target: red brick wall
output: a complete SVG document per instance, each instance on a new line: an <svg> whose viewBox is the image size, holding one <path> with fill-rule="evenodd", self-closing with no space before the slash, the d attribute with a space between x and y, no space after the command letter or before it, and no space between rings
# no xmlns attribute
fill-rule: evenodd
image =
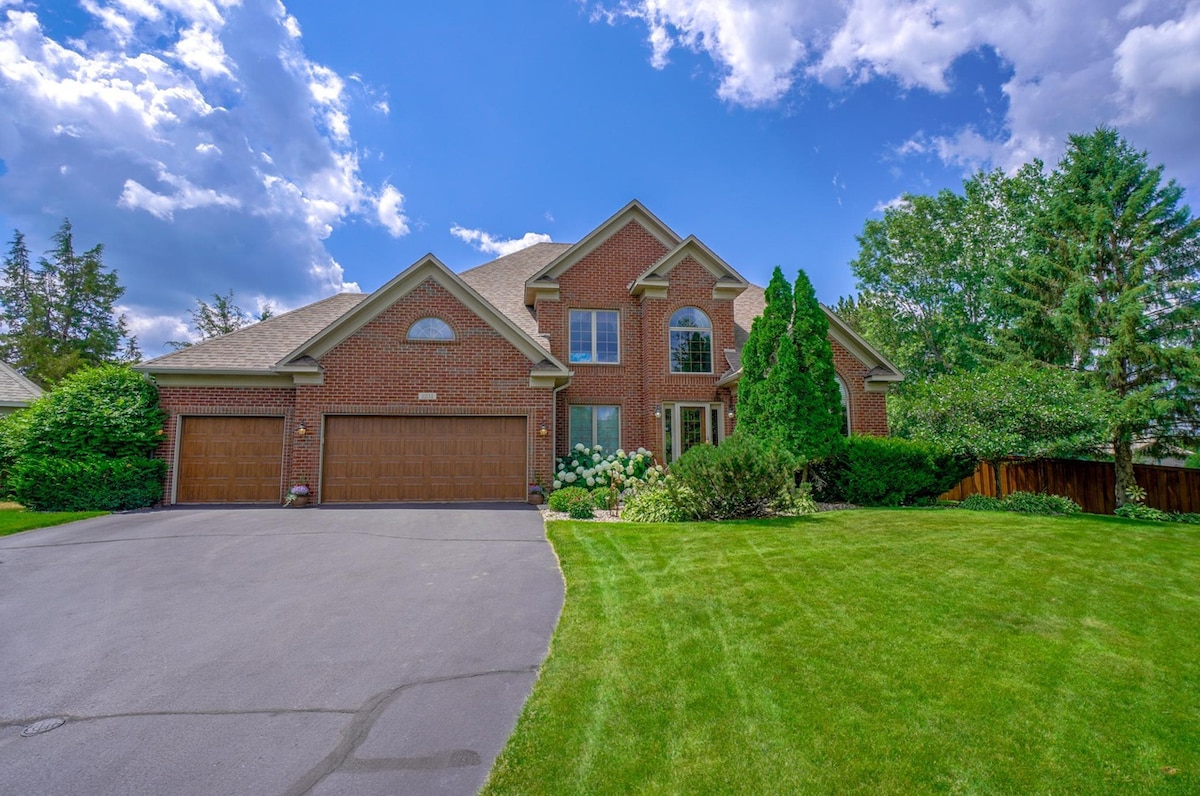
<svg viewBox="0 0 1200 796"><path fill-rule="evenodd" d="M530 360L435 281L426 281L321 358L326 380L323 385L300 385L292 389L161 387L161 401L170 416L157 454L173 465L179 414L256 414L285 416L285 483L308 483L318 490L323 414L386 414L503 415L527 417L528 431L527 455L528 479L547 478L552 471L551 437L538 434L541 425L552 425L552 390L529 387ZM409 341L406 334L413 322L429 315L445 320L455 332L455 341ZM419 392L437 393L436 401L419 401ZM173 473L169 473L164 501L169 501ZM294 431L302 422L310 433L296 436Z"/></svg>
<svg viewBox="0 0 1200 796"><path fill-rule="evenodd" d="M529 480L548 477L552 468L550 437L537 434L541 425L551 426L552 390L529 387L530 359L437 283L429 279L319 359L325 374L323 385L301 385L296 388L296 422L303 422L314 432L296 441L290 458L293 481L316 484L319 466L321 414L381 414L510 415L527 417L529 431L527 458ZM409 341L406 334L413 322L427 316L440 317L454 329L455 341ZM419 392L437 393L437 401L419 401Z"/></svg>
<svg viewBox="0 0 1200 796"><path fill-rule="evenodd" d="M864 379L869 369L835 340L831 339L835 368L846 384L849 401L849 409L851 430L855 433L884 436L888 434L885 393L866 392L864 388Z"/></svg>
<svg viewBox="0 0 1200 796"><path fill-rule="evenodd" d="M715 387L720 377L728 368L723 349L734 347L733 301L712 299L715 277L690 257L670 271L667 299L634 298L627 286L668 251L638 223L632 221L558 277L559 300L538 300L536 310L540 332L549 336L552 352L576 373L569 387L560 393L557 408L557 455L563 455L569 446L569 406L576 403L621 406L621 444L627 448L645 447L662 454L662 420L652 414L662 403L676 401L721 402L725 404L724 435L732 434L736 420L727 416L735 407L735 397L728 389ZM713 375L671 374L668 359L669 317L682 306L694 306L706 312L713 324ZM614 309L620 311L620 365L569 363L569 309ZM864 392L863 381L867 368L834 341L835 367L849 388L851 427L857 433L887 434L884 395Z"/></svg>
<svg viewBox="0 0 1200 796"><path fill-rule="evenodd" d="M164 484L163 503L170 503L174 474L175 455L180 417L190 415L250 415L283 416L285 430L295 428L294 413L295 390L290 388L204 387L159 387L160 406L168 413L164 428L165 433L155 455L168 462L169 469ZM291 436L285 433L284 448L284 461L288 461L291 455ZM280 501L287 487L281 486Z"/></svg>

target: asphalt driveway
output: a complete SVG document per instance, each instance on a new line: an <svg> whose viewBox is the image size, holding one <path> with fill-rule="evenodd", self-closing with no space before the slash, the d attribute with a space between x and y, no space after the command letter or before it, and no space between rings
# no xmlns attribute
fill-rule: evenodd
<svg viewBox="0 0 1200 796"><path fill-rule="evenodd" d="M520 506L443 506L381 509L323 509L173 510L106 517L0 538L0 793L77 794L378 794L475 793L508 736L545 655L562 602L563 582L536 509ZM53 717L67 720L55 729L23 737L22 730Z"/></svg>

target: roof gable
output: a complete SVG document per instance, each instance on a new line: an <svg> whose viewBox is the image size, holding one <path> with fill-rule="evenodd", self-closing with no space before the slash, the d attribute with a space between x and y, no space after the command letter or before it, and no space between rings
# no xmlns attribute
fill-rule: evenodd
<svg viewBox="0 0 1200 796"><path fill-rule="evenodd" d="M40 397L43 393L42 389L19 372L6 363L0 362L0 406L7 407L23 407Z"/></svg>
<svg viewBox="0 0 1200 796"><path fill-rule="evenodd" d="M437 283L498 332L533 363L535 372L568 375L568 369L530 335L480 295L432 254L427 254L376 291L357 306L317 333L278 362L281 368L293 366L306 357L317 360L427 280L431 280Z"/></svg>
<svg viewBox="0 0 1200 796"><path fill-rule="evenodd" d="M620 210L529 278L525 284L525 303L532 306L540 289L551 292L558 291L555 279L601 245L616 232L632 222L637 223L670 251L681 243L681 238L636 199L631 201Z"/></svg>
<svg viewBox="0 0 1200 796"><path fill-rule="evenodd" d="M690 257L711 274L716 281L713 290L714 299L733 299L748 287L748 283L741 275L694 236L690 235L640 275L630 286L630 292L634 295L654 295L665 291L671 271L680 263Z"/></svg>

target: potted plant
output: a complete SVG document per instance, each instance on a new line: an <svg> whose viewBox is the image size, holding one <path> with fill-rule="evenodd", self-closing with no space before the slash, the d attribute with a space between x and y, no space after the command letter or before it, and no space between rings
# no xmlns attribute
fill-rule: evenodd
<svg viewBox="0 0 1200 796"><path fill-rule="evenodd" d="M542 504L545 496L545 491L540 483L530 483L528 491L528 503L534 505L538 505Z"/></svg>
<svg viewBox="0 0 1200 796"><path fill-rule="evenodd" d="M291 487L285 499L285 505L291 507L303 507L307 506L311 490L307 484L299 484Z"/></svg>

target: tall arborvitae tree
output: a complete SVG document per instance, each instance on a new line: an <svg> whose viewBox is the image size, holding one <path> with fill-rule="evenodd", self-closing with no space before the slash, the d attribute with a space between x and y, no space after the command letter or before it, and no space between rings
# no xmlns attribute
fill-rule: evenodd
<svg viewBox="0 0 1200 796"><path fill-rule="evenodd" d="M842 444L843 421L840 390L838 386L829 335L828 320L816 297L812 284L804 271L800 269L794 288L794 310L791 334L797 359L796 411L800 418L793 431L792 449L808 462L823 460L836 452Z"/></svg>
<svg viewBox="0 0 1200 796"><path fill-rule="evenodd" d="M1026 315L1021 343L1030 354L1087 371L1095 385L1112 393L1117 401L1109 431L1116 465L1116 503L1122 505L1134 483L1133 448L1134 444L1167 445L1194 442L1200 422L1200 351L1196 348L1200 319L1200 222L1182 202L1183 190L1173 180L1163 184L1161 166L1150 168L1146 153L1134 150L1114 129L1101 128L1090 134L1070 136L1068 151L1052 178L1051 200L1038 228L1044 240L1038 253L1014 272L1014 279L1037 288L1041 300Z"/></svg>
<svg viewBox="0 0 1200 796"><path fill-rule="evenodd" d="M742 376L738 386L738 426L740 431L780 446L806 463L824 458L834 451L840 442L840 395L835 378L827 321L804 271L799 274L796 294L777 266L766 290L766 306L762 315L754 320L742 357Z"/></svg>
<svg viewBox="0 0 1200 796"><path fill-rule="evenodd" d="M53 384L78 369L107 362L129 361L138 359L136 339L129 337L124 317L114 314L114 304L124 293L115 273L107 270L102 261L102 244L80 254L76 253L70 221L66 219L53 238L55 246L39 262L36 270L30 266L28 250L23 234L16 232L4 263L4 285L0 292L0 309L5 325L0 344L6 358L27 376L44 385Z"/></svg>
<svg viewBox="0 0 1200 796"><path fill-rule="evenodd" d="M794 308L791 286L777 266L765 291L765 307L763 313L752 321L751 330L741 356L742 375L738 383L737 413L739 429L765 440L783 441L773 415L779 403L778 378L768 385L767 378L775 368L780 345L788 339Z"/></svg>

